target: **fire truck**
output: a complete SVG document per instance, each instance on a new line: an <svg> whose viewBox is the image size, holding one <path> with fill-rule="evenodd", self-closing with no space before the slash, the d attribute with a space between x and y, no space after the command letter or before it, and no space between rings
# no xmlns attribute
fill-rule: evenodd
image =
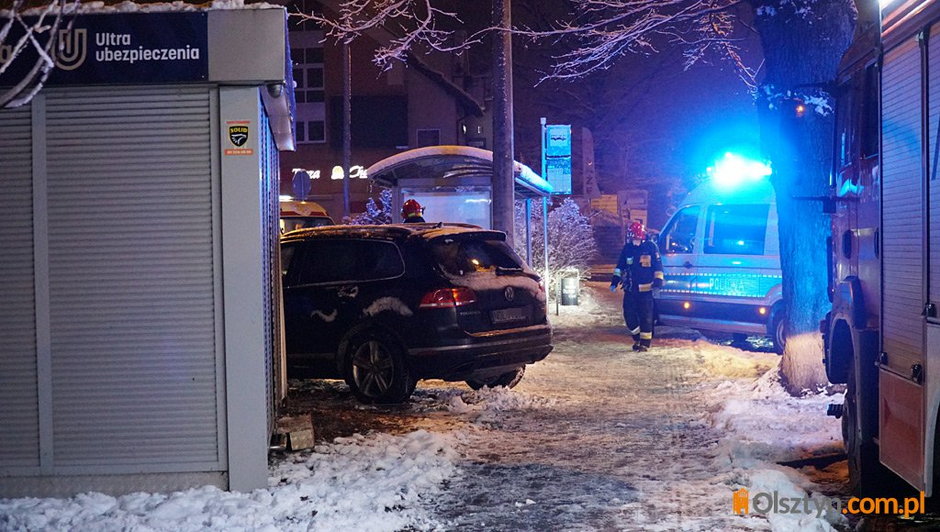
<svg viewBox="0 0 940 532"><path fill-rule="evenodd" d="M883 5L880 22L872 32L860 34L842 61L838 83L832 183L832 232L828 242L832 309L821 325L825 340L825 366L830 382L846 384L845 403L831 407L830 414L841 416L851 482L857 492L872 493L892 474L931 496L940 473L937 430L940 401L940 316L936 310L940 295L940 224L934 222L934 199L940 204L940 181L936 181L940 151L940 0L895 0Z"/></svg>

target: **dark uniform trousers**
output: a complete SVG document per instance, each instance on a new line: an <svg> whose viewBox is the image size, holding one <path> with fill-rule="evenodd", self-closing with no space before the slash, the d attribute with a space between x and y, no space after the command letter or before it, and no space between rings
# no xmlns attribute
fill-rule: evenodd
<svg viewBox="0 0 940 532"><path fill-rule="evenodd" d="M624 292L623 303L623 314L625 322L633 337L634 341L639 343L647 347L651 347L651 342L653 331L654 304L652 292L641 292L630 290Z"/></svg>
<svg viewBox="0 0 940 532"><path fill-rule="evenodd" d="M650 347L653 333L653 319L654 315L653 288L661 286L664 278L660 255L656 244L648 239L637 244L629 240L622 250L612 280L612 286L623 284L624 293L623 304L623 316L636 344L646 348Z"/></svg>

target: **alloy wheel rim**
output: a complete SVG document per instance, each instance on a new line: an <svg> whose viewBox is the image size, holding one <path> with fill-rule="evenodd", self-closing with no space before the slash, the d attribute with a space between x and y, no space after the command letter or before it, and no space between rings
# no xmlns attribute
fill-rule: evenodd
<svg viewBox="0 0 940 532"><path fill-rule="evenodd" d="M352 358L352 367L353 379L358 389L366 396L375 398L383 395L390 389L394 374L394 364L390 353L376 340L369 340L358 347Z"/></svg>

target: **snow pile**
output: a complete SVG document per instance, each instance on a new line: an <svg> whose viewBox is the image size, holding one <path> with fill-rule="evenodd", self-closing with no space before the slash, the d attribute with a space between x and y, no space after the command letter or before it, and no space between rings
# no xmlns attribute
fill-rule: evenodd
<svg viewBox="0 0 940 532"><path fill-rule="evenodd" d="M29 498L0 500L0 530L154 530L158 531L247 530L343 530L374 531L439 528L444 525L435 521L423 506L425 500L440 493L442 482L455 476L457 455L448 437L420 430L401 436L382 434L337 439L333 444L317 446L314 452L292 455L272 466L269 488L246 493L225 492L211 486L166 494L135 493L116 498L98 493L81 494L70 499L41 499Z"/></svg>
<svg viewBox="0 0 940 532"><path fill-rule="evenodd" d="M497 414L503 412L535 410L549 408L555 405L557 401L554 397L531 394L503 387L485 387L478 390L463 390L459 388L422 389L419 387L413 399L413 407L416 412L447 412L463 415L467 415L477 421L481 420L480 416L484 414ZM496 419L491 415L487 415L487 419Z"/></svg>
<svg viewBox="0 0 940 532"><path fill-rule="evenodd" d="M838 421L825 415L828 404L833 401L833 397L821 393L798 397L791 397L782 386L778 372L774 368L754 383L746 384L725 381L717 386L716 391L727 396L722 409L711 416L711 424L729 435L722 443L727 451L726 458L736 465L743 467L749 467L765 460L786 461L842 452L841 426Z"/></svg>
<svg viewBox="0 0 940 532"><path fill-rule="evenodd" d="M449 400L447 406L448 410L457 413L465 413L471 411L491 411L495 412L538 409L552 406L556 400L552 398L527 394L504 387L497 387L493 388L485 387L479 390L459 393Z"/></svg>
<svg viewBox="0 0 940 532"><path fill-rule="evenodd" d="M711 425L723 434L713 466L735 472L739 484L748 487L750 494L765 493L791 498L818 497L819 488L797 470L776 463L838 453L843 450L840 423L825 414L826 406L833 401L832 397L822 393L795 397L788 394L781 383L778 368L774 368L755 381L723 381L712 392L726 397L720 409L707 417ZM770 513L766 516L774 530L831 530L833 524L845 524L845 516L829 511L822 516L814 512L807 514Z"/></svg>
<svg viewBox="0 0 940 532"><path fill-rule="evenodd" d="M788 506L793 506L793 500L809 498L812 502L799 504L800 513L777 512L767 512L766 517L773 530L779 532L794 532L811 531L826 532L835 530L832 525L848 525L847 518L829 505L826 497L812 491L813 484L791 468L755 470L749 474L749 493L752 497L757 494L776 494L778 500L788 499ZM751 508L752 514L755 508Z"/></svg>
<svg viewBox="0 0 940 532"><path fill-rule="evenodd" d="M709 346L709 348L702 351L702 367L707 374L714 376L728 378L756 378L769 373L776 373L779 357L773 353L766 353L745 351L729 346Z"/></svg>

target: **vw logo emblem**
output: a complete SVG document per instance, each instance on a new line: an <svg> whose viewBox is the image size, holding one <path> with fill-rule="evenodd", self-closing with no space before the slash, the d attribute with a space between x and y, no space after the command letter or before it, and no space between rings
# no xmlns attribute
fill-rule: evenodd
<svg viewBox="0 0 940 532"><path fill-rule="evenodd" d="M504 291L504 296L507 301L512 302L514 299L514 288L510 286L507 286Z"/></svg>

